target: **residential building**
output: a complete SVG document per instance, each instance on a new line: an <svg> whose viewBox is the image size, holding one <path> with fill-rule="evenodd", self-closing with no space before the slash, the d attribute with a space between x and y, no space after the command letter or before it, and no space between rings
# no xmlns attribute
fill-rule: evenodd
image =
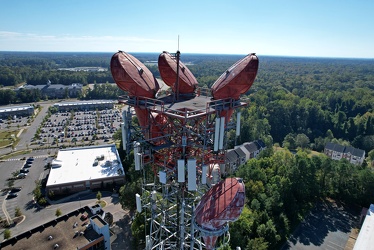
<svg viewBox="0 0 374 250"><path fill-rule="evenodd" d="M329 157L334 160L339 160L343 158L347 159L350 163L357 165L361 165L363 162L365 158L365 151L360 149L355 148L350 146L343 146L335 143L329 142L328 142L325 147L324 153Z"/></svg>
<svg viewBox="0 0 374 250"><path fill-rule="evenodd" d="M245 162L252 158L256 158L260 152L266 148L265 143L261 140L255 140L257 141L242 144L242 145L237 146L236 145L234 149L227 150L226 157L225 167L226 171L222 173L224 174L231 173L237 170L237 168L241 165L245 164Z"/></svg>

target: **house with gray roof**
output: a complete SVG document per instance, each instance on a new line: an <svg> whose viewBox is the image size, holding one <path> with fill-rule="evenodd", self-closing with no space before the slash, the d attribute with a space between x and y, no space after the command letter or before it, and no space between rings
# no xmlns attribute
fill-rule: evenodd
<svg viewBox="0 0 374 250"><path fill-rule="evenodd" d="M325 147L324 152L328 157L334 160L339 160L343 158L347 159L350 163L357 165L361 165L363 162L365 158L365 151L360 149L355 148L350 146L343 146L335 143L329 142L328 142Z"/></svg>
<svg viewBox="0 0 374 250"><path fill-rule="evenodd" d="M246 160L247 162L246 157L246 152L245 154L241 147L239 147L235 149L234 150L238 157L238 164L240 165L245 164Z"/></svg>
<svg viewBox="0 0 374 250"><path fill-rule="evenodd" d="M226 155L226 173L228 172L230 173L236 170L238 166L238 156L235 152L234 149L229 149L231 150L227 150Z"/></svg>
<svg viewBox="0 0 374 250"><path fill-rule="evenodd" d="M233 149L227 150L226 156L226 160L225 164L226 168L226 173L231 173L237 170L237 168L241 165L245 164L248 160L252 158L256 158L260 152L266 148L266 147L262 140L257 140L253 142L247 142L241 145L237 146Z"/></svg>

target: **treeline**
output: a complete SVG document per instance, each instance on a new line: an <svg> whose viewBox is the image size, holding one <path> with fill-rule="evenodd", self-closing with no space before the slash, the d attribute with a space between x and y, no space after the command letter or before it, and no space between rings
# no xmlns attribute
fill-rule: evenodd
<svg viewBox="0 0 374 250"><path fill-rule="evenodd" d="M40 89L23 89L16 91L9 89L0 89L0 105L5 105L19 103L26 103L37 102L43 100L48 100L48 96L42 93ZM115 85L107 83L102 84L94 84L93 88L87 88L83 90L83 93L78 95L78 98L84 100L103 99L107 99L116 100L120 96L126 93L120 89Z"/></svg>
<svg viewBox="0 0 374 250"><path fill-rule="evenodd" d="M249 105L243 112L243 127L240 142L250 141L260 138L264 138L270 143L277 143L292 150L297 148L296 138L302 138L308 143L304 146L318 151L322 151L326 141L333 139L342 144L349 145L362 149L367 152L374 148L374 60L364 59L293 58L289 57L277 57L259 56L260 61L258 75L252 87L246 95L249 101ZM57 71L58 67L97 66L109 68L110 59L113 53L30 53L0 52L0 85L13 85L23 82L31 84L44 84L50 79L52 84L91 83L113 82L110 70L103 72L81 72ZM217 55L185 54L181 53L181 61L185 63L197 78L200 87L210 87L221 74L235 62L243 57L243 55ZM5 105L11 103L37 101L45 98L36 90L19 94L8 90L0 89L0 104ZM113 90L106 87L106 92L99 89L90 90L82 94L81 98L87 99L94 98L105 98L116 99L115 85ZM134 53L133 55L143 62L157 61L158 53ZM160 77L156 63L147 66L156 77Z"/></svg>
<svg viewBox="0 0 374 250"><path fill-rule="evenodd" d="M0 86L13 86L25 82L32 85L44 84L49 80L54 84L61 84L68 85L74 83L80 83L84 84L98 82L102 83L109 82L114 82L109 70L105 72L85 72L81 71L77 72L58 70L59 68L86 67L103 67L109 69L109 64L111 56L111 53L65 53L31 52L0 52Z"/></svg>
<svg viewBox="0 0 374 250"><path fill-rule="evenodd" d="M298 151L295 155L287 151L280 151L273 154L268 152L268 156L250 160L239 168L235 176L243 178L245 184L246 204L240 219L230 225L231 239L230 244L233 250L237 245L244 249L254 250L279 249L296 226L314 204L322 199L331 198L350 204L368 206L372 201L372 194L374 190L374 174L369 168L352 165L346 160L334 161L324 155L309 157L305 151Z"/></svg>
<svg viewBox="0 0 374 250"><path fill-rule="evenodd" d="M249 99L249 106L243 111L243 126L241 138L241 142L250 141L271 135L273 142L295 150L296 135L303 135L310 143L306 146L317 151L322 151L327 141L336 138L339 143L356 147L368 152L374 148L374 60L348 60L329 59L273 58L269 59L265 57L262 61L257 78L247 95Z"/></svg>

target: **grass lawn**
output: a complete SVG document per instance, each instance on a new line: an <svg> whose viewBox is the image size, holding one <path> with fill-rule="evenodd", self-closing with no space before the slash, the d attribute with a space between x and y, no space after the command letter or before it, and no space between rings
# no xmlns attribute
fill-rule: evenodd
<svg viewBox="0 0 374 250"><path fill-rule="evenodd" d="M308 150L309 151L308 155L309 157L316 156L320 155L321 153L316 151ZM274 152L283 151L287 150L289 149L281 148L283 147L273 146ZM293 150L292 152L294 152Z"/></svg>
<svg viewBox="0 0 374 250"><path fill-rule="evenodd" d="M1 131L0 134L0 147L8 146L8 145L12 144L14 138L17 141L16 135L18 134L19 130L9 130L7 131Z"/></svg>
<svg viewBox="0 0 374 250"><path fill-rule="evenodd" d="M106 206L106 202L103 200L99 200L101 201L97 201L96 203L101 205L102 209L103 208Z"/></svg>

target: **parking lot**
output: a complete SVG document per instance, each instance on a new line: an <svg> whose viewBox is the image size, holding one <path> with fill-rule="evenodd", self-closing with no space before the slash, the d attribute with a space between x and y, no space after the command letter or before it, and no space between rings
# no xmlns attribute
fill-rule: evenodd
<svg viewBox="0 0 374 250"><path fill-rule="evenodd" d="M25 159L19 160L11 160L3 162L0 162L0 184L1 182L0 203L1 207L0 212L0 217L4 219L15 217L15 211L17 207L20 208L21 212L27 216L32 217L32 209L36 208L33 202L33 196L32 192L36 186L35 181L44 179L48 174L49 170L45 168L46 164L53 159L47 155L36 156L32 162ZM21 188L21 190L13 193L17 196L13 197L9 197L10 192L9 191L8 181L14 179L13 188ZM18 173L22 168L28 171L24 177L18 177L13 173Z"/></svg>
<svg viewBox="0 0 374 250"><path fill-rule="evenodd" d="M41 104L42 108L35 118L29 117L11 117L2 120L0 124L2 131L11 132L15 136L20 135L18 144L15 145L13 149L10 147L0 149L2 154L8 154L13 151L32 149L32 152L27 151L23 154L7 160L0 161L0 216L2 220L11 218L15 218L16 208L19 208L21 212L26 218L22 225L11 228L12 235L28 230L38 225L43 221L54 219L56 207L61 208L63 212L67 212L88 204L95 200L95 194L91 193L74 201L53 205L47 208L40 208L33 200L33 196L32 192L36 186L35 181L40 180L47 177L49 171L46 167L47 163L51 161L60 148L76 147L81 146L108 144L113 142L113 134L120 129L120 125L122 121L122 105L117 106L113 109L77 111L49 113L48 109L53 103L49 102ZM8 182L9 179L14 179L13 188L21 187L20 191L12 192L14 197L10 197ZM34 159L31 164L26 160L33 155ZM23 173L17 176L14 172L21 171L21 168ZM0 228L0 235L5 228ZM22 174L28 174L23 177ZM22 130L22 134L18 132Z"/></svg>
<svg viewBox="0 0 374 250"><path fill-rule="evenodd" d="M40 125L40 133L36 135L33 144L52 146L65 147L92 145L98 145L113 142L113 134L120 129L120 125L122 121L122 111L117 109L105 109L107 110L95 111L58 112L53 114Z"/></svg>
<svg viewBox="0 0 374 250"><path fill-rule="evenodd" d="M359 217L359 209L348 207L343 204L332 201L326 201L322 202L319 202L305 219L298 227L288 241L282 248L282 250L315 250L319 249L340 250L344 250L352 229L356 227Z"/></svg>

